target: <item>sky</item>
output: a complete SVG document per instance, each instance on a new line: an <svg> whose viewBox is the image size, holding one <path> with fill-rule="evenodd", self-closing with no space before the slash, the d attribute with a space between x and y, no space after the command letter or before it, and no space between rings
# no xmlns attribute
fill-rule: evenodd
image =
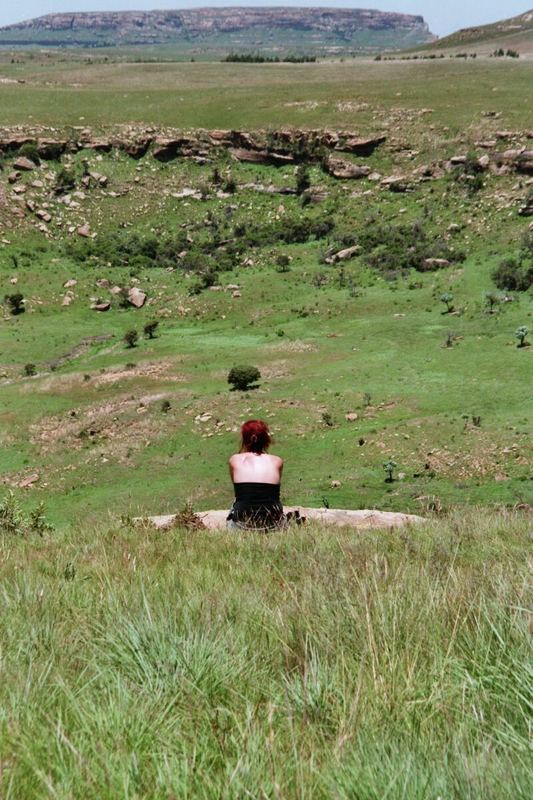
<svg viewBox="0 0 533 800"><path fill-rule="evenodd" d="M533 8L533 0L394 0L390 2L378 0L363 0L359 3L355 0L299 0L295 3L288 0L199 0L115 0L18 0L14 3L7 0L0 0L0 26L13 23L54 12L127 10L201 7L205 6L258 5L358 7L423 15L433 33L442 36L464 27L489 23L525 12Z"/></svg>

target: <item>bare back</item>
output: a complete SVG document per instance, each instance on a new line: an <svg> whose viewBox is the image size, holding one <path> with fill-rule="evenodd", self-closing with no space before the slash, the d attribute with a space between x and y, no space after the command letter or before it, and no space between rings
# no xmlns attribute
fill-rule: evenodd
<svg viewBox="0 0 533 800"><path fill-rule="evenodd" d="M264 453L259 454L250 452L234 454L229 460L229 467L231 478L234 483L265 483L278 485L281 481L283 466L283 460L277 456Z"/></svg>

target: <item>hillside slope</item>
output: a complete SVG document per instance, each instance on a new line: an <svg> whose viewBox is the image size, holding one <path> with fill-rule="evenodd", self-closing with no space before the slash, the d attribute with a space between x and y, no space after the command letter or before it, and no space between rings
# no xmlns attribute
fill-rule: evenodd
<svg viewBox="0 0 533 800"><path fill-rule="evenodd" d="M518 16L487 25L462 29L431 44L431 49L474 48L479 52L491 52L500 48L506 49L511 48L522 54L533 53L533 9Z"/></svg>
<svg viewBox="0 0 533 800"><path fill-rule="evenodd" d="M225 7L182 10L135 12L107 12L50 14L0 29L0 45L81 46L102 47L174 44L187 49L255 50L304 49L323 52L350 50L373 50L382 47L397 48L421 45L434 39L422 16L358 9L296 8L285 7L267 8Z"/></svg>

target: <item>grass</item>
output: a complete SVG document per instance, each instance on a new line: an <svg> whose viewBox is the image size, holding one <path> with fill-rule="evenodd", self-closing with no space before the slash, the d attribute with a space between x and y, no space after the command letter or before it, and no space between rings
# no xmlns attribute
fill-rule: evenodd
<svg viewBox="0 0 533 800"><path fill-rule="evenodd" d="M15 54L13 65L8 52L0 66L2 77L23 80L23 84L0 84L0 125L30 124L69 125L87 124L96 126L131 122L182 127L272 127L290 124L307 127L350 126L365 130L373 129L378 115L394 116L394 109L433 109L432 120L457 132L475 124L482 111L492 110L504 113L510 126L532 127L531 103L524 102L531 94L531 64L527 62L499 63L483 60L466 64L447 60L443 63L375 62L353 61L298 65L276 64L266 65L215 63L136 64L132 63L92 63L93 53L89 59L72 60L71 56Z"/></svg>
<svg viewBox="0 0 533 800"><path fill-rule="evenodd" d="M523 515L476 510L400 532L360 533L311 527L268 537L135 529L103 519L96 529L84 524L36 538L3 537L0 541L0 640L2 672L0 687L0 790L4 798L70 798L324 798L412 800L433 797L508 800L531 797L531 658L527 605L529 522Z"/></svg>

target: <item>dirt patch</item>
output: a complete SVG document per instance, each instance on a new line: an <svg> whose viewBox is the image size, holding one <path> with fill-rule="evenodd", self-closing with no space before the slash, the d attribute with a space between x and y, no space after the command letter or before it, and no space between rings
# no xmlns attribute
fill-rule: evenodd
<svg viewBox="0 0 533 800"><path fill-rule="evenodd" d="M57 368L80 356L84 353L94 344L105 342L113 338L113 334L104 334L102 335L85 337L79 344L74 347L66 354L48 363L51 368Z"/></svg>
<svg viewBox="0 0 533 800"><path fill-rule="evenodd" d="M66 415L58 415L46 418L30 428L31 441L38 447L41 453L51 453L66 447L70 450L80 450L89 445L98 445L99 450L121 460L130 452L141 449L157 435L161 427L161 421L152 415L150 407L166 398L166 394L158 393L139 397L129 396L95 405L79 412L74 409Z"/></svg>

